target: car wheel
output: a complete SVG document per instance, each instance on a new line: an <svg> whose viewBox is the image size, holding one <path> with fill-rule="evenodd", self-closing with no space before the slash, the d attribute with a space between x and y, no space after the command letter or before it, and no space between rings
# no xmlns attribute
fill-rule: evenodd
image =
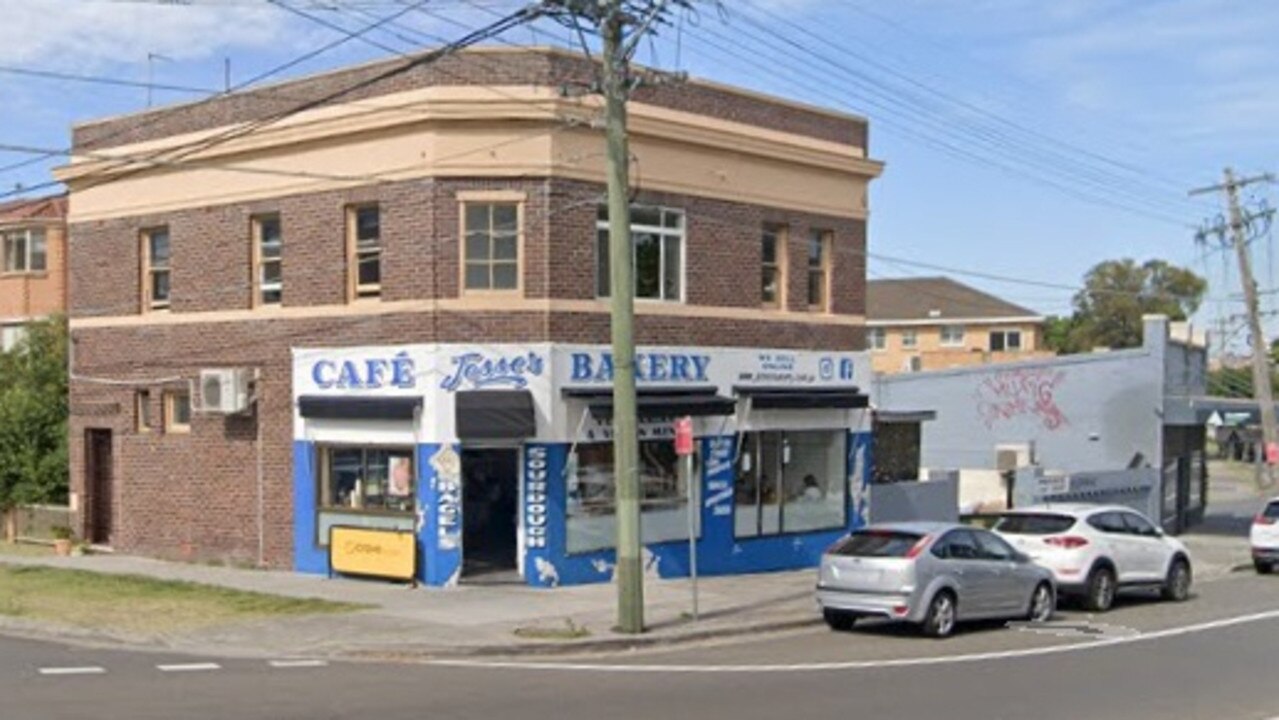
<svg viewBox="0 0 1279 720"><path fill-rule="evenodd" d="M1095 612L1105 612L1110 609L1114 601L1116 589L1114 572L1107 567L1101 567L1094 570L1089 576L1086 586L1086 592L1084 603L1087 610Z"/></svg>
<svg viewBox="0 0 1279 720"><path fill-rule="evenodd" d="M948 591L943 590L937 593L930 602L927 614L921 628L925 634L934 638L944 638L949 636L955 628L957 615L956 610L956 601L954 595Z"/></svg>
<svg viewBox="0 0 1279 720"><path fill-rule="evenodd" d="M1258 574L1271 574L1275 567L1270 563L1260 560L1254 560L1254 565L1255 569Z"/></svg>
<svg viewBox="0 0 1279 720"><path fill-rule="evenodd" d="M823 617L827 625L833 630L842 632L851 630L854 626L856 622L856 616L848 612L830 609L823 609Z"/></svg>
<svg viewBox="0 0 1279 720"><path fill-rule="evenodd" d="M1174 560L1169 570L1161 595L1166 600L1176 602L1185 601L1189 596L1192 579L1192 573L1190 565L1185 559L1179 558Z"/></svg>
<svg viewBox="0 0 1279 720"><path fill-rule="evenodd" d="M1027 619L1033 623L1042 623L1051 620L1055 611L1055 599L1051 588L1048 583L1041 583L1036 588L1031 598Z"/></svg>

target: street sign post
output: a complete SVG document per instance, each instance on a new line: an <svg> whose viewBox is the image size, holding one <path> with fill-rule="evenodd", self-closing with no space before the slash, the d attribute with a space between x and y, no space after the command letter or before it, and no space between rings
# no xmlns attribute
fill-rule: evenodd
<svg viewBox="0 0 1279 720"><path fill-rule="evenodd" d="M699 619L698 577L697 570L697 514L700 510L698 484L693 477L693 463L694 443L692 421L691 417L683 417L675 420L675 449L678 459L677 464L680 482L684 484L687 490L687 507L689 538L689 566L692 596L692 616L695 621Z"/></svg>

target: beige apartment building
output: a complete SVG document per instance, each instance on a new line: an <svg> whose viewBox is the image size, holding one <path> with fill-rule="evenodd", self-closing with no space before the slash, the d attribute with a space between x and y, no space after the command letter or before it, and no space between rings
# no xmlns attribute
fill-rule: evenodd
<svg viewBox="0 0 1279 720"><path fill-rule="evenodd" d="M27 322L64 311L66 306L65 240L67 203L65 196L52 196L0 204L0 294L0 350L9 351L19 342Z"/></svg>
<svg viewBox="0 0 1279 720"><path fill-rule="evenodd" d="M888 374L952 368L1049 356L1053 354L1042 349L1044 317L1038 313L945 277L874 280L867 283L867 342L875 372Z"/></svg>

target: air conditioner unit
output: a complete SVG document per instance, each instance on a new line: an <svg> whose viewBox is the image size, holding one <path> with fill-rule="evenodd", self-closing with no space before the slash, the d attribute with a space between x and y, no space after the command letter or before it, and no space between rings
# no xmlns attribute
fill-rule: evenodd
<svg viewBox="0 0 1279 720"><path fill-rule="evenodd" d="M205 369L200 372L199 412L210 414L234 414L246 411L249 406L249 373L242 369Z"/></svg>

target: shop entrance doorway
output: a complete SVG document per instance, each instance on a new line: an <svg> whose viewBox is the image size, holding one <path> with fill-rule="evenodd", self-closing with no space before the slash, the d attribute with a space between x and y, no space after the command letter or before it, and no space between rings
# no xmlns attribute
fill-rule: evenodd
<svg viewBox="0 0 1279 720"><path fill-rule="evenodd" d="M518 582L517 561L518 492L519 484L519 450L515 448L465 448L462 453L463 487L463 579L473 582Z"/></svg>

